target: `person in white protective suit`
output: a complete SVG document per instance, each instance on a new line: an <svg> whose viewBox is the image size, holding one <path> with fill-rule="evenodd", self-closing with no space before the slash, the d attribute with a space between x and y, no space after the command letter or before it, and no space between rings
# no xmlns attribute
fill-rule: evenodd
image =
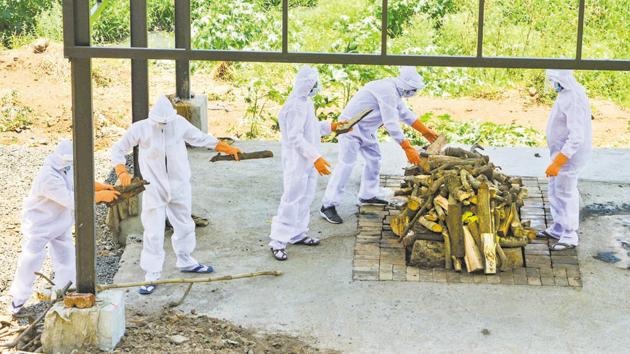
<svg viewBox="0 0 630 354"><path fill-rule="evenodd" d="M67 283L76 281L75 256L75 250L72 237L72 227L74 223L74 189L72 163L73 150L72 143L67 140L62 140L51 155L47 157L37 176L34 180L28 197L24 199L21 230L23 235L22 244L22 252L19 257L16 272L10 291L12 299L9 305L9 311L14 314L18 313L31 295L34 282L36 278L35 272L40 270L46 255L46 248L48 247L53 263L55 290L63 288ZM113 190L113 186L95 182L95 202L110 202L116 199L119 193Z"/></svg>
<svg viewBox="0 0 630 354"><path fill-rule="evenodd" d="M318 71L305 64L297 74L292 92L279 113L279 123L281 134L283 176L283 193L277 213L272 222L269 245L273 255L278 260L283 261L288 258L286 248L288 244L300 244L310 246L318 245L321 240L307 235L310 218L310 206L314 200L317 178L317 173L324 175L330 174L330 164L324 159L319 151L321 137L329 134L337 129L337 122L325 121L320 121L316 118L312 98L319 90Z"/></svg>
<svg viewBox="0 0 630 354"><path fill-rule="evenodd" d="M586 164L591 156L592 148L592 133L590 104L584 89L575 79L571 70L547 70L547 76L551 84L558 94L550 114L546 130L547 141L550 151L551 163L546 170L546 174L549 179L549 186L548 191L553 224L544 231L540 232L538 236L558 239L557 243L551 246L551 251L558 251L576 247L578 243L579 211L579 192L577 186L579 172Z"/></svg>
<svg viewBox="0 0 630 354"><path fill-rule="evenodd" d="M237 159L240 150L216 139L212 136L202 132L177 113L167 97L161 95L149 113L148 119L135 122L123 137L111 148L111 156L119 181L123 186L131 183L131 178L125 166L125 157L135 146L139 146L139 167L143 177L149 184L142 196L142 204L141 221L144 229L143 238L143 248L140 259L140 265L145 273L145 281L152 282L160 278L165 256L164 247L165 221L167 216L174 230L171 241L177 259L176 265L182 272L209 273L214 269L210 266L199 263L192 255L196 245L195 224L191 216L192 203L190 178L191 174L186 148L186 143L196 147L213 148L217 151L232 155ZM139 287L139 293L143 295L151 294L157 287L153 284Z"/></svg>
<svg viewBox="0 0 630 354"><path fill-rule="evenodd" d="M337 224L344 222L335 209L340 203L347 183L356 162L358 153L361 153L365 161L365 167L362 174L361 184L358 198L361 204L387 204L388 202L380 198L380 190L379 183L381 163L381 154L377 139L377 131L382 124L390 135L403 149L409 161L414 164L420 164L420 156L403 134L399 121L403 122L417 130L430 142L436 141L438 135L422 123L408 108L402 98L414 96L425 85L422 78L413 67L401 67L399 76L395 78L387 78L370 82L358 91L352 98L341 114L340 119L348 119L367 109L374 110L355 126L353 131L339 138L339 161L327 186L320 211L320 215L330 223Z"/></svg>

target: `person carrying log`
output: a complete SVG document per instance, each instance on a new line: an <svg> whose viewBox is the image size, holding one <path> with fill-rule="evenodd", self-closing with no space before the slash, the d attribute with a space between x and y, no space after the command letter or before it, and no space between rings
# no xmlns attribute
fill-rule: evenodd
<svg viewBox="0 0 630 354"><path fill-rule="evenodd" d="M298 71L291 94L280 111L278 119L281 133L282 160L283 172L283 193L277 213L272 220L269 245L274 258L280 261L285 261L288 257L286 249L288 244L296 244L310 246L318 246L321 240L308 236L308 228L310 220L310 206L314 199L317 180L317 174L326 175L330 174L330 165L323 157L319 151L321 137L327 135L336 130L338 125L345 122L319 121L316 116L312 98L319 91L318 72L306 64Z"/></svg>
<svg viewBox="0 0 630 354"><path fill-rule="evenodd" d="M39 271L46 255L46 247L49 247L55 275L55 290L60 289L69 282L75 283L76 279L75 251L73 242L72 229L74 222L74 183L72 166L73 158L73 150L72 143L67 140L62 140L51 155L47 157L32 185L30 193L24 201L21 230L23 235L22 248L13 282L9 291L12 299L9 303L9 312L17 314L31 295L34 282L36 278L35 272ZM113 190L113 186L95 182L95 202L111 202L118 198L119 193Z"/></svg>
<svg viewBox="0 0 630 354"><path fill-rule="evenodd" d="M430 142L435 141L438 137L437 133L425 126L405 104L402 97L412 97L425 86L423 80L414 67L401 67L399 76L395 78L387 78L370 82L358 91L352 98L341 114L340 119L347 119L366 109L372 109L371 113L358 123L353 131L339 138L339 159L338 166L334 169L323 199L320 214L327 221L334 224L339 224L344 221L337 213L336 208L340 203L347 183L356 162L358 153L362 153L365 162L358 199L361 204L376 204L387 205L387 201L382 199L379 184L381 161L381 154L376 135L378 129L382 124L393 139L401 146L409 161L414 164L420 164L420 156L408 140L404 137L399 121L404 122L420 132Z"/></svg>
<svg viewBox="0 0 630 354"><path fill-rule="evenodd" d="M195 224L191 216L192 202L190 177L191 173L185 144L197 147L205 147L234 156L238 159L239 149L219 141L211 135L202 132L177 113L166 96L160 96L155 105L149 113L148 119L135 122L123 137L111 148L111 159L121 185L126 186L130 184L132 179L125 166L125 157L135 146L139 146L139 165L143 177L148 183L142 197L141 221L144 229L143 238L143 248L140 259L140 265L145 273L145 282L160 280L165 254L163 248L166 216L175 230L171 240L177 260L176 265L183 273L209 273L213 271L212 266L199 263L192 255L196 245ZM156 284L139 287L139 293L143 295L151 294L156 288Z"/></svg>
<svg viewBox="0 0 630 354"><path fill-rule="evenodd" d="M549 248L553 251L559 251L574 248L578 245L579 210L579 192L577 186L579 172L586 164L590 158L592 151L592 132L590 104L584 88L577 82L571 70L546 70L547 77L551 84L558 94L549 117L546 132L548 144L552 161L546 170L546 174L549 179L549 186L548 191L553 224L545 230L540 232L537 236L555 238L559 241Z"/></svg>

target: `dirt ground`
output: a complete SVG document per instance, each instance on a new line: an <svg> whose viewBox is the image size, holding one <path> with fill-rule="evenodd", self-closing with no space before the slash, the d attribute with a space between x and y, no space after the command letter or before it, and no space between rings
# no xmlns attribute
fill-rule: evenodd
<svg viewBox="0 0 630 354"><path fill-rule="evenodd" d="M0 96L15 89L24 105L31 107L33 124L30 129L17 133L0 133L0 144L42 145L56 142L60 136L71 136L70 65L63 57L61 43L53 43L44 54L34 54L29 47L13 50L0 50ZM499 100L464 98L447 98L422 96L411 98L410 103L417 113L433 112L437 114L449 114L456 120L474 120L501 123L515 122L544 132L549 106L538 104L526 91L506 93L506 98ZM105 149L121 136L130 123L131 100L130 93L130 66L126 60L101 59L93 61L93 90L97 149ZM239 89L224 82L215 80L208 73L194 73L191 80L193 92L209 95L209 129L212 134L219 135L242 136L246 128L242 121L246 107ZM630 147L630 109L619 107L609 101L594 99L592 103L594 115L594 147ZM154 99L158 94L174 92L174 66L171 62L158 61L150 65L150 100Z"/></svg>
<svg viewBox="0 0 630 354"><path fill-rule="evenodd" d="M229 322L191 313L185 314L179 311L165 310L164 312L149 316L135 315L130 319L127 328L126 334L114 353L154 353L158 352L183 353L306 353L335 353L334 351L322 350L310 346L295 337L277 334L258 333L233 324Z"/></svg>

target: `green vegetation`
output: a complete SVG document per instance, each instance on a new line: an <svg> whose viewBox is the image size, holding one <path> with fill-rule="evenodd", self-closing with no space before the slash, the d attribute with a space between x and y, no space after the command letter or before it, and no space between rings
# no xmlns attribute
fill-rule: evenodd
<svg viewBox="0 0 630 354"><path fill-rule="evenodd" d="M11 91L11 92L0 97L0 132L7 132L12 131L18 133L27 128L31 125L31 116L32 110L21 102L16 91Z"/></svg>
<svg viewBox="0 0 630 354"><path fill-rule="evenodd" d="M488 56L573 57L576 45L578 0L495 0L485 2L484 54ZM449 55L476 55L478 0L389 0L388 19L388 52L395 54ZM289 0L289 50L296 51L355 53L376 53L380 52L381 0ZM192 47L202 49L279 51L281 46L281 0L232 0L218 1L192 0ZM425 94L440 96L467 96L500 99L508 89L531 93L539 102L550 103L553 97L542 70L419 67L427 83ZM221 70L221 78L241 87L249 105L246 120L252 137L266 136L265 130L259 128L273 122L269 109L283 102L285 93L290 90L297 65L245 63L231 64L194 62L193 70ZM583 54L585 58L630 59L630 0L587 1ZM0 0L0 38L5 47L28 42L19 39L25 36L42 36L61 40L61 0ZM356 90L370 80L395 75L397 68L376 66L340 65L318 65L323 88L322 94L315 99L320 118L335 118ZM468 141L478 140L492 144L509 143L531 145L538 137L514 124L502 125L469 123L461 124L444 117L430 117L431 122L437 124L453 135L469 136ZM630 72L585 71L576 73L577 78L587 89L591 97L608 99L626 107L630 107ZM98 43L120 43L129 37L129 0L110 0L110 5L92 25L93 40ZM148 0L148 26L150 31L172 32L174 25L174 0ZM504 132L516 140L505 139ZM490 133L498 136L493 142Z"/></svg>
<svg viewBox="0 0 630 354"><path fill-rule="evenodd" d="M473 144L478 143L483 146L538 146L543 142L544 136L536 130L516 124L514 121L509 124L498 124L490 122L480 122L472 121L460 122L453 120L451 116L447 114L436 116L431 112L421 115L421 120L447 137L449 142L463 144ZM420 134L408 128L406 134L412 137L412 141L416 144L421 145L425 145L426 141Z"/></svg>

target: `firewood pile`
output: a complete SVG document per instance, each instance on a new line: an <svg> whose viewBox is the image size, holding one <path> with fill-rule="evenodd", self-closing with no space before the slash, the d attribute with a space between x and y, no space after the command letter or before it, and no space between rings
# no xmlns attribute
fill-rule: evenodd
<svg viewBox="0 0 630 354"><path fill-rule="evenodd" d="M495 274L500 270L523 266L523 247L536 237L536 231L530 227L531 221L520 220L520 209L528 195L521 179L504 175L499 168L491 163L488 157L479 152L480 146L475 146L470 150L450 146L442 150L439 146L425 155L421 165L406 168L404 180L396 195L406 197L406 203L400 213L392 216L390 224L393 232L400 238L407 250L409 265L427 268L445 268L449 270Z"/></svg>

